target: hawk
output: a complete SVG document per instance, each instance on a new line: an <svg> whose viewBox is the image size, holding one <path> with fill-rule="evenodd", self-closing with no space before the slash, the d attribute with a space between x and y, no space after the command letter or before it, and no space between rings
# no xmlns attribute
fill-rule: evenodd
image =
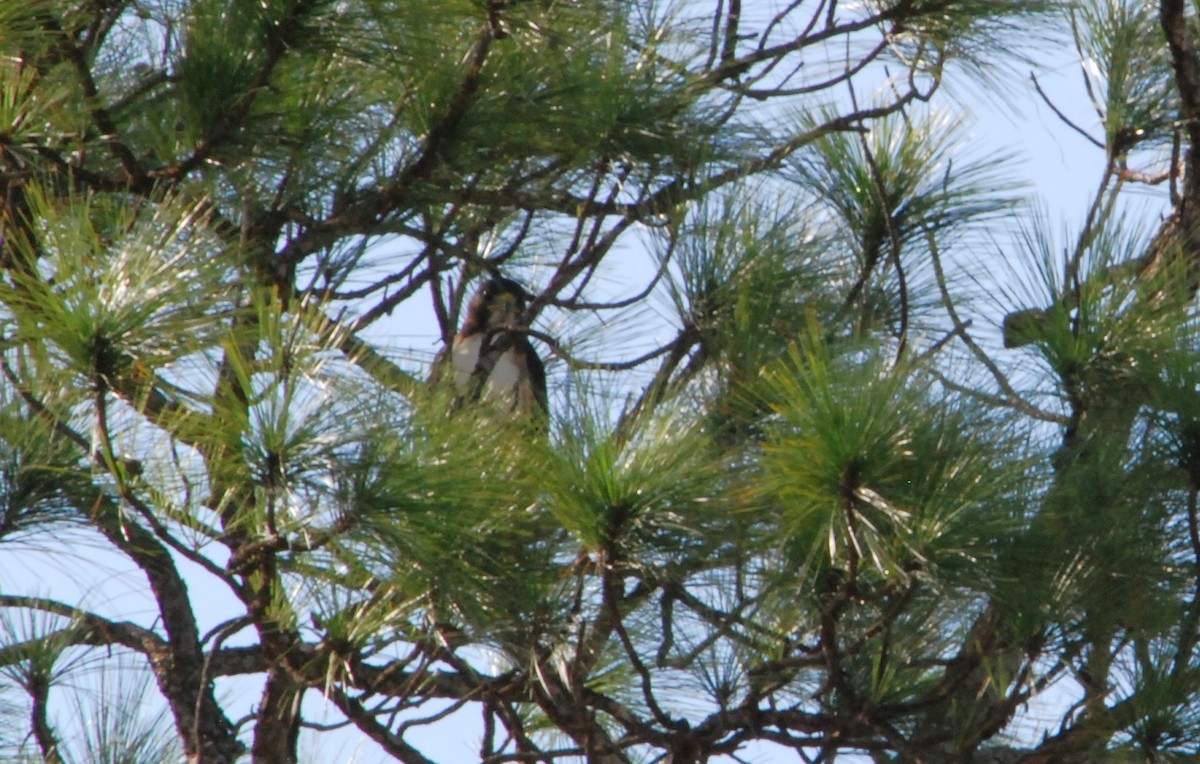
<svg viewBox="0 0 1200 764"><path fill-rule="evenodd" d="M493 401L505 410L526 414L544 414L548 409L545 373L543 363L529 340L524 318L528 295L519 283L503 277L493 277L484 283L471 299L462 327L453 339L448 355L448 364L458 395L464 399Z"/></svg>

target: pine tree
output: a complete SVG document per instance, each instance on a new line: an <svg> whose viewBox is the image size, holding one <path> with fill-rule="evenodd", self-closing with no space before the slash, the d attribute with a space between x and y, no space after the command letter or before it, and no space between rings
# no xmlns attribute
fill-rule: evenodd
<svg viewBox="0 0 1200 764"><path fill-rule="evenodd" d="M0 3L0 746L12 761L265 762L324 761L332 738L366 739L368 761L735 762L749 750L817 763L852 753L881 763L1193 761L1200 753L1200 363L1200 66L1196 9L1179 1L886 0L782 3L531 0L30 1ZM1057 113L1093 143L1100 181L1079 195L1089 212L1068 235L1037 213L1000 155L969 149L963 92L982 85L1022 97L1009 72L1073 44L1097 116ZM549 415L509 411L436 370L481 285L503 277L528 292L519 328L547 363ZM1048 698L1054 723L1028 735L1025 708ZM1128 201L1152 193L1163 216Z"/></svg>

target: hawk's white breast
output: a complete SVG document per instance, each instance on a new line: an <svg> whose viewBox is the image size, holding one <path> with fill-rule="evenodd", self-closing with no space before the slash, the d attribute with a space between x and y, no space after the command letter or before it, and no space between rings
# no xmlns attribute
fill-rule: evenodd
<svg viewBox="0 0 1200 764"><path fill-rule="evenodd" d="M523 365L517 360L515 352L511 349L501 354L488 378L488 388L487 395L514 394L517 386L523 379L524 374Z"/></svg>
<svg viewBox="0 0 1200 764"><path fill-rule="evenodd" d="M467 393L470 387L471 379L477 367L483 338L483 334L475 334L470 336L455 338L452 349L452 361L454 368L454 381L457 391L461 394Z"/></svg>
<svg viewBox="0 0 1200 764"><path fill-rule="evenodd" d="M489 399L503 398L503 396L516 397L518 386L525 378L525 371L517 353L510 348L498 357L487 379L483 397ZM477 371L484 334L476 334L466 337L455 338L452 350L452 361L454 369L454 381L456 389L460 394L468 394L472 386L472 379Z"/></svg>

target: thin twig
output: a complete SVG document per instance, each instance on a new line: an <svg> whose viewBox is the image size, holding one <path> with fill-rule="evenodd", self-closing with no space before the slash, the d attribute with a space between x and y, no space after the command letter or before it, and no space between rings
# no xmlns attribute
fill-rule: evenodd
<svg viewBox="0 0 1200 764"><path fill-rule="evenodd" d="M1106 148L1105 144L1090 135L1086 130L1075 123L1052 102L1040 85L1035 73L1031 71L1030 76L1036 91L1043 101L1055 114L1064 124L1079 134L1088 141L1098 148L1105 150Z"/></svg>
<svg viewBox="0 0 1200 764"><path fill-rule="evenodd" d="M1065 426L1069 423L1065 417L1044 411L1025 401L1012 386L1007 377L985 351L976 343L967 330L967 323L962 320L955 307L949 291L935 238L931 230L925 231L937 284L942 297L944 306L955 328L955 332L990 373L1004 394L1004 403L1031 417Z"/></svg>
<svg viewBox="0 0 1200 764"><path fill-rule="evenodd" d="M906 277L901 257L902 243L884 185L882 173L874 157L865 134L860 133L858 137L872 178L872 182L880 208L886 222L890 243L890 256L897 275L900 304L900 323L895 360L898 364L906 351L909 320L909 297ZM852 100L856 100L853 96L853 88L851 88Z"/></svg>

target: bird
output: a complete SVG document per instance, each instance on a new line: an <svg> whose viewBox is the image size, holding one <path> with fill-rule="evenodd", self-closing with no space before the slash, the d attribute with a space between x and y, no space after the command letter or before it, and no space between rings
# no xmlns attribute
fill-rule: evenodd
<svg viewBox="0 0 1200 764"><path fill-rule="evenodd" d="M458 400L485 400L504 410L525 415L543 415L549 410L544 365L530 341L524 315L528 302L528 294L519 283L509 278L494 276L485 281L471 299L461 329L455 336L440 366L450 372Z"/></svg>

